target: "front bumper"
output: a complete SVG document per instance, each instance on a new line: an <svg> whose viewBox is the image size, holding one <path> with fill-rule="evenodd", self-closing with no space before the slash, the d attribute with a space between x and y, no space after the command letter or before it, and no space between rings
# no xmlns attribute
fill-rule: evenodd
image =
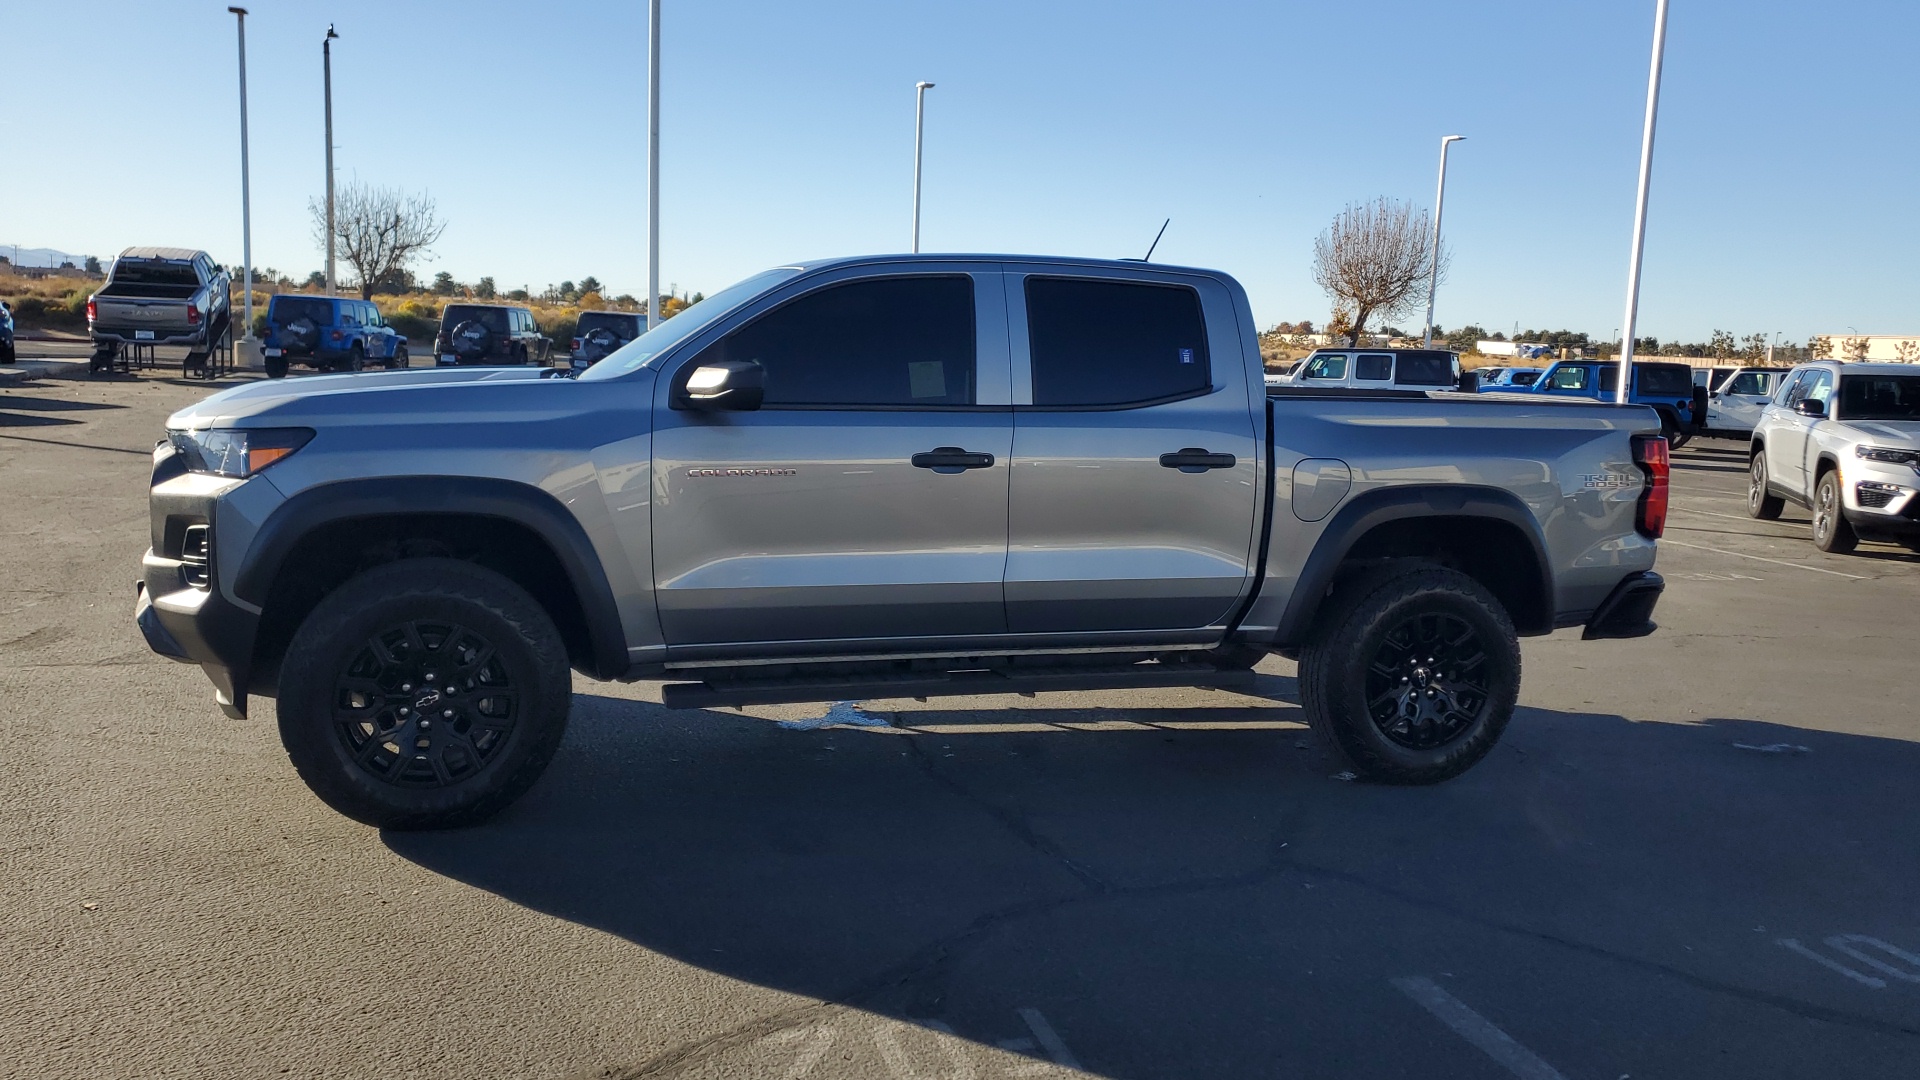
<svg viewBox="0 0 1920 1080"><path fill-rule="evenodd" d="M240 719L246 715L249 676L258 616L223 599L215 589L192 586L184 581L184 563L149 550L143 558L143 577L136 582L135 621L152 651L180 662L198 664L214 685L217 703L227 716Z"/></svg>
<svg viewBox="0 0 1920 1080"><path fill-rule="evenodd" d="M1650 617L1664 589L1664 580L1657 572L1643 571L1628 575L1619 582L1589 618L1582 635L1583 640L1644 637L1653 633L1657 627Z"/></svg>
<svg viewBox="0 0 1920 1080"><path fill-rule="evenodd" d="M1845 518L1858 529L1873 533L1906 536L1920 533L1920 474L1912 466L1866 460L1849 463L1842 471L1842 508Z"/></svg>

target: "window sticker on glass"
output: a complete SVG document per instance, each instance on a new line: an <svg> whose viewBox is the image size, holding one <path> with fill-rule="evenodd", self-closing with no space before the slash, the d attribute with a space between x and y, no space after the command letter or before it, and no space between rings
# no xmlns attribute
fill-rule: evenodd
<svg viewBox="0 0 1920 1080"><path fill-rule="evenodd" d="M910 396L915 399L944 398L947 394L946 379L943 362L939 361L908 362L909 388Z"/></svg>
<svg viewBox="0 0 1920 1080"><path fill-rule="evenodd" d="M1182 347L1178 349L1178 355L1179 363L1184 364L1192 364L1194 361L1194 350L1189 347Z"/></svg>

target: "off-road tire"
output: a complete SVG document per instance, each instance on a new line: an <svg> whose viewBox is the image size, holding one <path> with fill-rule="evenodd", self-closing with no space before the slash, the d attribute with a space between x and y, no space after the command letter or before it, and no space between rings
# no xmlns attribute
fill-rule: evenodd
<svg viewBox="0 0 1920 1080"><path fill-rule="evenodd" d="M1511 718L1520 687L1521 657L1514 625L1499 601L1478 582L1462 573L1422 561L1408 560L1354 576L1337 587L1300 658L1297 683L1309 724L1320 738L1363 780L1395 784L1433 784L1458 776L1490 753ZM1470 628L1480 660L1468 664L1483 684L1459 729L1430 747L1414 748L1391 737L1369 709L1367 681L1392 637L1420 618Z"/></svg>
<svg viewBox="0 0 1920 1080"><path fill-rule="evenodd" d="M1784 511L1784 499L1767 492L1768 474L1764 450L1751 454L1749 473L1749 490L1747 502L1747 510L1751 518L1763 520L1777 520Z"/></svg>
<svg viewBox="0 0 1920 1080"><path fill-rule="evenodd" d="M347 356L341 365L340 370L355 373L362 371L365 366L365 353L360 344L356 343L350 347Z"/></svg>
<svg viewBox="0 0 1920 1080"><path fill-rule="evenodd" d="M383 828L408 830L456 827L482 822L517 799L535 783L560 746L572 697L568 658L559 632L543 608L515 583L487 569L455 560L434 558L391 562L352 579L318 604L293 635L282 668L277 714L283 745L300 776L321 800L350 818ZM388 703L351 711L367 678L364 664L376 639L385 635L392 655L417 654L419 669L441 675L436 683L421 682L409 692L375 698ZM471 642L446 628L460 627L491 648L501 690L476 689L469 678L464 699L449 695L429 704L413 697L436 685L443 688L460 682L458 645ZM512 695L510 724L491 751L476 749L483 726L470 719L503 693ZM448 704L461 707L457 718L428 733L413 725ZM356 759L352 739L363 734L362 719L371 726L393 723L387 734L367 734L363 747L377 740L384 745ZM395 716L403 697L420 709L410 723ZM439 656L430 645L414 650L411 641L431 642L430 632L441 632ZM450 763L469 765L483 763L452 780ZM411 637L390 637L400 627L414 627ZM405 742L407 749L393 755L383 748ZM381 757L393 758L397 765L381 769ZM432 776L408 778L424 767Z"/></svg>
<svg viewBox="0 0 1920 1080"><path fill-rule="evenodd" d="M1812 520L1813 539L1816 547L1825 552L1845 555L1855 550L1859 541L1857 534L1845 515L1843 495L1840 486L1840 476L1837 470L1830 470L1820 476L1814 492Z"/></svg>

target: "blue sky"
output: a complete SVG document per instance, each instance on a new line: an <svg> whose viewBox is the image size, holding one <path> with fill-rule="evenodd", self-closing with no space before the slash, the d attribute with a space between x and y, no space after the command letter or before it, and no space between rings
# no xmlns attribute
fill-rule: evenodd
<svg viewBox="0 0 1920 1080"><path fill-rule="evenodd" d="M1155 259L1224 268L1247 284L1259 322L1325 318L1330 305L1310 281L1311 240L1345 204L1382 195L1431 203L1439 135L1457 131L1444 225L1455 256L1436 320L1612 333L1621 319L1653 0L1186 0L1160 3L1077 0L665 0L662 281L706 292L780 261L905 249L909 230L914 81L929 79L922 249L1138 256L1164 218L1173 218ZM645 4L255 0L249 22L255 263L302 275L320 265L305 206L324 184L319 42L329 20L338 24L334 69L337 164L342 177L431 192L449 224L434 260L417 269L534 287L595 274L617 293L645 291ZM1909 53L1920 36L1920 4L1905 0L1673 0L1640 323L1642 334L1699 340L1712 331L1920 333L1919 93ZM0 169L0 242L108 255L133 242L201 246L238 265L240 233L234 23L223 2L10 3L0 33L9 86L6 168Z"/></svg>

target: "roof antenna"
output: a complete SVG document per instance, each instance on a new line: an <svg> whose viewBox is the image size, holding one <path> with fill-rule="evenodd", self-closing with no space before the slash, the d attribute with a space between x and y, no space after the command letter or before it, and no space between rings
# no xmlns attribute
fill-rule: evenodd
<svg viewBox="0 0 1920 1080"><path fill-rule="evenodd" d="M1141 261L1144 262L1149 262L1152 254L1170 222L1170 216L1163 223L1148 251Z"/></svg>

